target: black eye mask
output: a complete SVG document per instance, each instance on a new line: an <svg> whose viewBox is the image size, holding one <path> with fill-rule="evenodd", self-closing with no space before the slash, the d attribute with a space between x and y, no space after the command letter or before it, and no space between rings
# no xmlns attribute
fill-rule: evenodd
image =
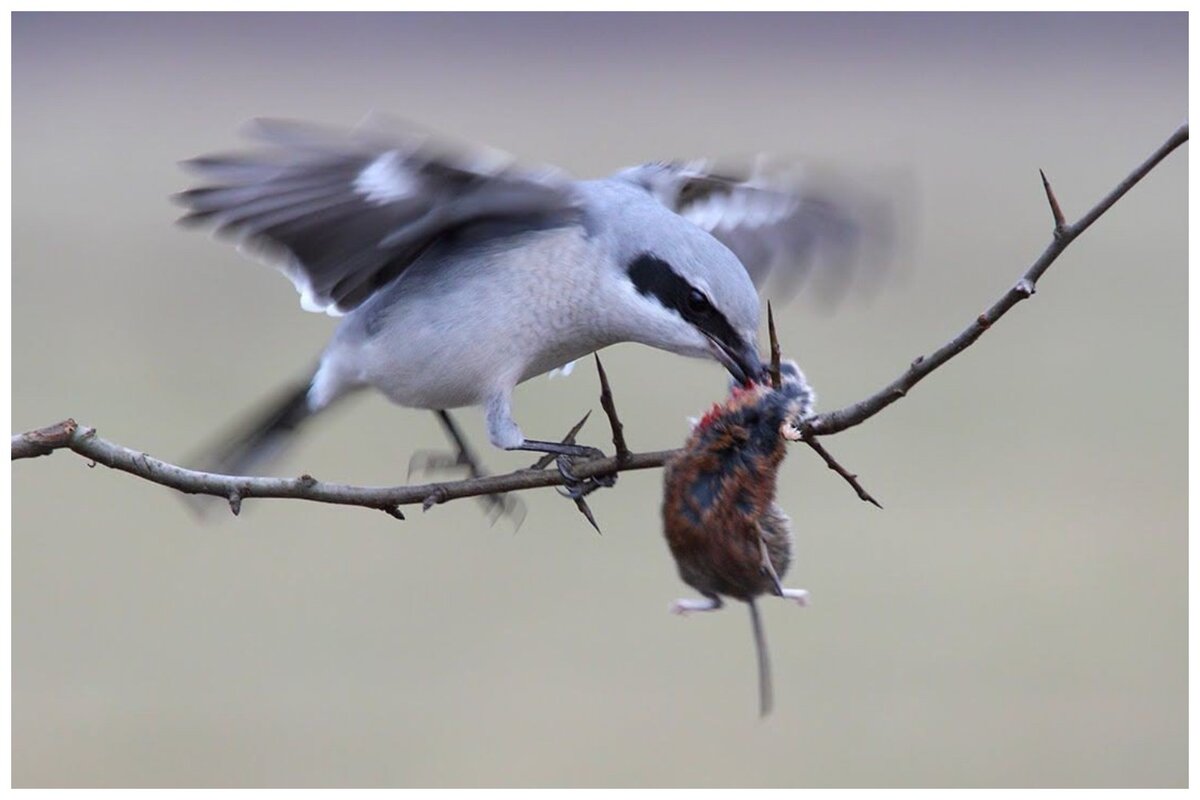
<svg viewBox="0 0 1200 800"><path fill-rule="evenodd" d="M721 312L702 293L674 271L668 263L649 254L642 254L630 264L628 272L633 283L642 295L655 298L664 307L675 311L685 320L735 352L742 352L745 348L745 342Z"/></svg>

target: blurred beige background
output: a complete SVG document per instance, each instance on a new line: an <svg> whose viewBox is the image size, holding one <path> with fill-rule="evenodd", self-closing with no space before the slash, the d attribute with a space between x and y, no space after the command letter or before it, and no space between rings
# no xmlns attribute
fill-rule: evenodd
<svg viewBox="0 0 1200 800"><path fill-rule="evenodd" d="M632 473L593 500L603 537L549 490L523 495L530 515L517 534L465 500L398 522L380 513L283 501L248 502L242 516L200 526L171 492L65 454L13 465L13 782L19 786L139 785L420 786L1180 786L1186 784L1186 173L1184 146L1069 250L1024 303L968 352L872 422L828 442L885 505L882 512L860 502L811 453L798 448L785 466L780 499L798 523L798 562L788 582L812 591L812 609L765 604L777 682L775 715L757 720L749 619L742 608L685 620L666 614L667 601L685 594L660 535L657 472ZM311 362L335 323L301 311L288 281L223 244L175 227L168 195L187 186L177 160L238 145L237 127L261 114L351 124L375 109L591 176L651 158L769 151L913 177L911 256L883 290L829 313L803 298L779 311L781 334L831 408L859 399L954 333L1006 289L1047 243L1051 224L1036 169L1045 168L1074 219L1186 119L1187 16L772 15L738 16L105 16L16 14L13 26L13 431L74 416L110 439L178 459ZM443 443L432 416L364 397L331 413L278 470L374 484L400 483L411 452ZM640 450L676 446L691 416L724 391L719 368L627 345L605 354L630 439ZM527 429L553 433L597 405L595 374L586 366L568 380L526 383L516 400ZM489 466L509 469L527 459L488 451ZM585 438L604 444L606 427L593 421ZM463 424L482 438L480 415L466 411Z"/></svg>

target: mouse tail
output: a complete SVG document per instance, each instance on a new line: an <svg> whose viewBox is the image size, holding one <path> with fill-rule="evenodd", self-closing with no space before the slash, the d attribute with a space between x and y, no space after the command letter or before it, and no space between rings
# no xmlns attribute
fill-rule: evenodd
<svg viewBox="0 0 1200 800"><path fill-rule="evenodd" d="M751 598L748 602L750 613L757 659L759 683L760 717L765 717L770 713L773 703L773 695L769 657L761 616L755 600Z"/></svg>

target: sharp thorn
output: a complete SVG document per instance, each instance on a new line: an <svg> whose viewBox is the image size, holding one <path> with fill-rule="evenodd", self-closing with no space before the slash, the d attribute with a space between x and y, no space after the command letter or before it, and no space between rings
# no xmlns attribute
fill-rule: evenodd
<svg viewBox="0 0 1200 800"><path fill-rule="evenodd" d="M587 502L581 497L576 497L575 502L577 507L596 531L598 534L603 535Z"/></svg>
<svg viewBox="0 0 1200 800"><path fill-rule="evenodd" d="M781 350L774 322L772 305L768 299L767 306L771 356L770 371L771 387L778 391L782 387L781 372Z"/></svg>
<svg viewBox="0 0 1200 800"><path fill-rule="evenodd" d="M618 415L606 372L597 353L593 353L601 386L601 405L609 420L615 452L618 461L626 461L630 454L624 435L623 426Z"/></svg>
<svg viewBox="0 0 1200 800"><path fill-rule="evenodd" d="M442 502L443 498L440 491L434 491L424 498L422 502L422 510L426 512L436 505Z"/></svg>
<svg viewBox="0 0 1200 800"><path fill-rule="evenodd" d="M588 410L583 416L569 431L562 441L565 443L573 443L576 436L588 420L592 411Z"/></svg>
<svg viewBox="0 0 1200 800"><path fill-rule="evenodd" d="M592 410L589 410L568 432L561 440L561 444L574 444L576 436L585 424L590 416ZM542 456L530 466L530 470L540 470L545 468L557 458L557 454L547 453Z"/></svg>
<svg viewBox="0 0 1200 800"><path fill-rule="evenodd" d="M1058 233L1064 230L1066 226L1066 221L1059 203L1044 171L1039 169L1043 184L1055 223L1055 232Z"/></svg>
<svg viewBox="0 0 1200 800"><path fill-rule="evenodd" d="M827 467L842 477L853 489L860 500L871 503L882 510L882 505L869 494L857 480L858 476L845 469L819 442L815 436L809 435L801 439L823 459Z"/></svg>

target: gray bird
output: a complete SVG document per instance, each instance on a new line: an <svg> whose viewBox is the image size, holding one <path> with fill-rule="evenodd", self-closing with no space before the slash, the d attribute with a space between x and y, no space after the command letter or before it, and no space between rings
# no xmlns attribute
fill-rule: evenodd
<svg viewBox="0 0 1200 800"><path fill-rule="evenodd" d="M490 442L498 448L587 457L596 449L528 438L513 417L511 398L516 385L612 344L629 340L683 355L718 360L739 383L760 376L763 368L755 343L761 308L757 291L773 268L789 281L817 266L840 287L869 252L879 255L888 233L885 214L820 189L807 188L788 175L761 170L741 178L713 174L701 163L648 163L596 180L576 180L550 168L520 167L504 156L477 148L451 148L415 133L359 129L341 133L292 122L258 121L252 131L267 147L247 154L204 157L185 162L205 183L176 197L189 210L181 222L208 227L279 267L299 290L302 308L343 316L314 373L205 458L207 469L236 474L247 472L287 440L304 421L350 393L372 386L401 406L435 410L453 436L458 436L447 410L482 405Z"/></svg>

